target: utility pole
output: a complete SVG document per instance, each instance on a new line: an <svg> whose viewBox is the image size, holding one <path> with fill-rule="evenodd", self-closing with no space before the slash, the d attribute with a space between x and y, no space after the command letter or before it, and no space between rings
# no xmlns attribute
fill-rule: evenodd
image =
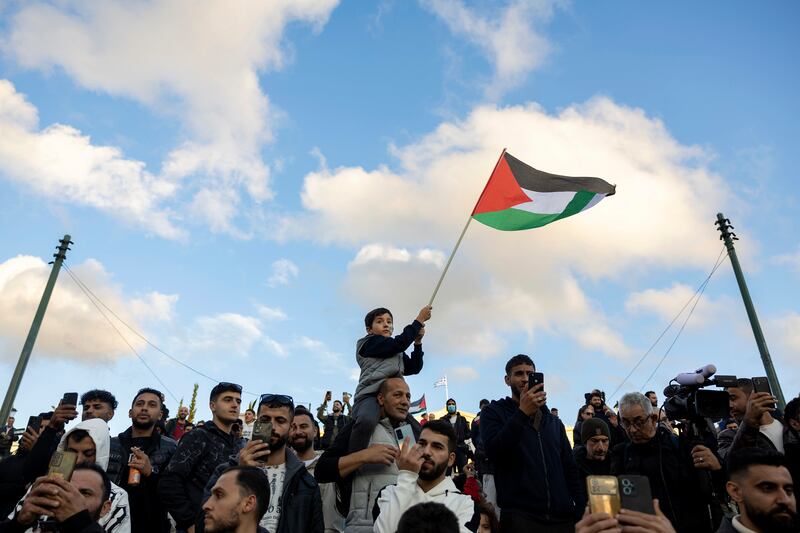
<svg viewBox="0 0 800 533"><path fill-rule="evenodd" d="M751 326L772 392L776 398L781 409L785 408L785 402L781 387L755 310L734 246L733 241L739 239L732 231L733 227L730 222L722 213L718 213L716 224L727 249L729 256Z"/></svg>
<svg viewBox="0 0 800 533"><path fill-rule="evenodd" d="M56 247L57 251L54 255L53 266L37 310L21 353L0 411L0 423L4 424L11 410L40 328L54 287L61 267L66 257L66 253L72 243L71 236L67 234L59 241L60 245Z"/></svg>

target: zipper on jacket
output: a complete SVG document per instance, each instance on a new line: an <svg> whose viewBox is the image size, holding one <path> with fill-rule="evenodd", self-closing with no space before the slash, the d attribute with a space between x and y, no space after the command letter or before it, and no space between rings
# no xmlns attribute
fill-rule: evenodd
<svg viewBox="0 0 800 533"><path fill-rule="evenodd" d="M551 497L549 483L549 478L545 455L544 453L541 432L537 430L537 436L539 441L540 451L545 476L545 485L547 496L547 518L549 519L551 512Z"/></svg>

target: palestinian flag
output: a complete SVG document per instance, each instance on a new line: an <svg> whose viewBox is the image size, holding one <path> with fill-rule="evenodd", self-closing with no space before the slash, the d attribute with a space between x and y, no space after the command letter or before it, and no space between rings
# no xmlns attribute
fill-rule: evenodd
<svg viewBox="0 0 800 533"><path fill-rule="evenodd" d="M409 414L414 415L427 411L425 395L423 394L421 398L416 401L411 403L409 407Z"/></svg>
<svg viewBox="0 0 800 533"><path fill-rule="evenodd" d="M590 177L572 177L552 174L535 169L504 151L486 185L472 213L472 217L485 225L504 231L524 230L543 226L552 222L574 215L591 207L605 197L615 193L615 187L600 178Z"/></svg>

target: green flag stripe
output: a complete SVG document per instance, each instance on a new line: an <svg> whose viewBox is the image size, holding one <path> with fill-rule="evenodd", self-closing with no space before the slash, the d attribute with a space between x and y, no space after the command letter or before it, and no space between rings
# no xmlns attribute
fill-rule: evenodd
<svg viewBox="0 0 800 533"><path fill-rule="evenodd" d="M595 195L595 193L580 190L562 213L552 214L539 214L528 211L512 208L498 211L482 213L474 215L475 219L484 224L499 230L512 231L530 229L540 227L555 221L578 213L586 207Z"/></svg>

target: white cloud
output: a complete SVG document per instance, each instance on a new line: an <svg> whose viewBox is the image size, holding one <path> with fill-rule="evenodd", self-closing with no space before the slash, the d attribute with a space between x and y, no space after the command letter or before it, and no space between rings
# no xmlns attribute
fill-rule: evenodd
<svg viewBox="0 0 800 533"><path fill-rule="evenodd" d="M670 322L681 312L678 324L682 324L692 307L696 305L687 326L692 327L699 327L707 324L713 315L721 311L723 307L717 302L710 301L705 295L700 296L699 302L696 302L695 290L689 286L681 283L675 283L668 289L649 289L631 294L626 301L625 306L628 313L649 312L655 314L666 322Z"/></svg>
<svg viewBox="0 0 800 533"><path fill-rule="evenodd" d="M324 342L304 336L301 336L292 344L296 352L302 352L302 357L307 360L312 360L316 362L315 369L324 374L334 374L339 375L348 370L348 366L343 355L330 349Z"/></svg>
<svg viewBox="0 0 800 533"><path fill-rule="evenodd" d="M258 342L264 339L260 322L257 318L236 313L220 313L212 316L204 316L197 318L187 334L183 344L185 351L194 357L198 354L204 354L222 360L230 356L234 356L242 358L248 357Z"/></svg>
<svg viewBox="0 0 800 533"><path fill-rule="evenodd" d="M783 254L776 256L771 259L771 263L778 265L783 265L787 266L798 273L800 273L800 248L797 252Z"/></svg>
<svg viewBox="0 0 800 533"><path fill-rule="evenodd" d="M35 357L66 358L84 361L102 362L133 356L129 348L74 282L63 270L54 289L35 347ZM29 256L17 256L0 263L0 341L4 346L3 353L8 357L15 357L23 345L51 269L41 258ZM90 258L82 264L73 267L72 271L110 308L124 321L141 333L146 334L137 319L152 321L169 320L177 296L152 292L142 298L132 298L124 293L120 287L114 284L102 264ZM111 319L129 342L138 350L144 348L144 342L109 315Z"/></svg>
<svg viewBox="0 0 800 533"><path fill-rule="evenodd" d="M251 2L232 10L225 2L196 3L188 0L95 3L70 0L56 3L26 2L10 16L1 46L21 67L45 71L59 67L81 87L131 99L166 117L174 117L180 123L182 137L163 162L162 177L172 184L191 176L196 197L191 204L195 215L207 214L213 231L230 232L240 190L257 203L271 198L269 166L260 157L261 148L273 137L276 112L260 85L259 72L283 67L292 56L284 41L284 29L292 22L306 23L319 32L339 0L281 0L273 2ZM27 159L44 158L47 152L28 145ZM77 131L60 125L54 132L67 137L77 137ZM142 173L142 168L127 168L128 173ZM214 208L207 212L197 211L208 204ZM104 157L119 159L119 155L113 152ZM15 119L31 119L27 113Z"/></svg>
<svg viewBox="0 0 800 533"><path fill-rule="evenodd" d="M783 316L769 321L771 329L776 332L778 345L785 351L789 351L788 358L796 360L797 356L800 355L800 313L794 312L790 312Z"/></svg>
<svg viewBox="0 0 800 533"><path fill-rule="evenodd" d="M439 17L454 34L465 38L475 46L479 48L491 63L494 69L494 78L487 89L488 95L494 98L523 82L529 73L542 65L553 47L536 27L549 22L553 15L556 2L549 0L512 0L500 10L495 4L486 4L483 9L467 7L463 0L431 0L420 3Z"/></svg>
<svg viewBox="0 0 800 533"><path fill-rule="evenodd" d="M10 82L0 79L0 172L31 190L52 199L92 207L147 229L165 238L178 238L185 234L175 225L173 213L163 204L175 194L177 183L150 174L142 162L125 158L119 149L109 146L94 145L89 137L68 125L54 124L40 130L38 126L38 112Z"/></svg>
<svg viewBox="0 0 800 533"><path fill-rule="evenodd" d="M534 343L538 331L569 337L586 349L625 359L633 353L605 315L602 304L585 295L584 280L623 281L642 272L679 267L706 270L719 245L709 226L715 215L712 206L735 201L723 180L706 167L710 156L698 147L682 145L671 136L660 121L646 116L642 110L619 105L606 98L596 98L551 115L535 104L505 107L479 106L462 121L441 123L434 131L408 146L392 148L398 169L381 166L371 171L360 167L323 168L306 176L302 194L304 227L316 228L306 237L355 249L344 289L366 308L390 304L399 323L411 318L428 299L441 269L415 256L412 250L429 249L449 252L488 177L502 147L537 168L561 174L603 177L618 186L617 193L587 212L538 230L502 233L473 221L438 295L430 328L446 352L486 356L503 353L508 333L523 332ZM362 207L380 202L380 217Z"/></svg>
<svg viewBox="0 0 800 533"><path fill-rule="evenodd" d="M455 379L455 380L464 382L473 381L480 377L478 372L474 368L466 366L459 366L451 368L448 372L448 376Z"/></svg>
<svg viewBox="0 0 800 533"><path fill-rule="evenodd" d="M276 287L280 285L288 285L292 279L296 278L299 273L299 269L293 262L285 258L283 258L272 262L272 273L267 282L270 287Z"/></svg>
<svg viewBox="0 0 800 533"><path fill-rule="evenodd" d="M287 314L283 310L279 308L275 308L260 304L256 304L256 308L260 317L267 321L282 321L288 319Z"/></svg>
<svg viewBox="0 0 800 533"><path fill-rule="evenodd" d="M408 263L413 260L434 265L439 268L443 267L445 259L443 253L437 250L427 249L420 249L413 253L404 248L399 248L384 244L374 243L363 246L358 252L353 260L349 265L351 268L365 265L374 261Z"/></svg>

